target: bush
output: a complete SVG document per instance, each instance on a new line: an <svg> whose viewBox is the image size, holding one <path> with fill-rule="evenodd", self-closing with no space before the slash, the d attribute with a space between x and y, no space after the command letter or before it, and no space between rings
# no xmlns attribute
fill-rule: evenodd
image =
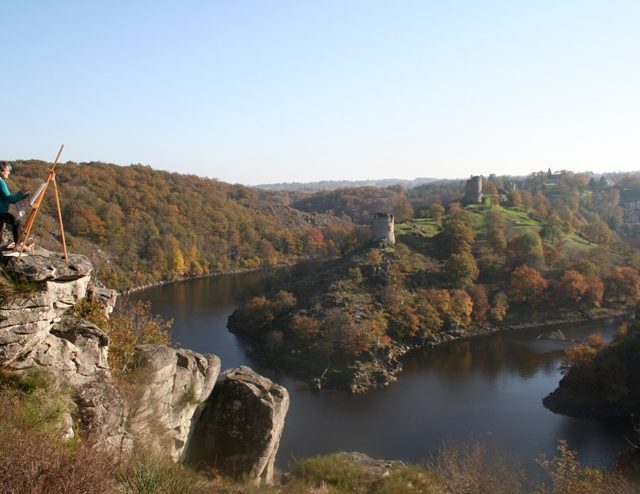
<svg viewBox="0 0 640 494"><path fill-rule="evenodd" d="M326 456L319 456L302 460L296 463L291 471L291 475L294 480L292 486L300 486L300 484L317 487L327 485L336 489L340 492L366 492L376 479L369 473L363 470L357 462L349 455L345 453L339 453Z"/></svg>
<svg viewBox="0 0 640 494"><path fill-rule="evenodd" d="M519 466L508 460L507 455L488 447L485 443L478 442L460 446L444 446L437 457L428 464L428 468L444 480L447 492L459 494L507 494L528 493L527 481Z"/></svg>
<svg viewBox="0 0 640 494"><path fill-rule="evenodd" d="M0 267L0 301L5 301L12 298L13 296L24 293L32 293L38 290L38 283L28 281L21 278L17 278L7 273Z"/></svg>
<svg viewBox="0 0 640 494"><path fill-rule="evenodd" d="M144 344L169 345L171 341L169 331L173 324L172 320L166 322L159 316L151 314L151 303L139 301L132 304L121 305L109 318L107 333L110 341L109 350L109 362L110 368L115 377L126 379L130 377L135 365L135 346Z"/></svg>
<svg viewBox="0 0 640 494"><path fill-rule="evenodd" d="M393 470L384 481L380 488L376 490L376 494L444 494L447 492L444 481L434 473L419 467L412 466Z"/></svg>
<svg viewBox="0 0 640 494"><path fill-rule="evenodd" d="M195 472L179 464L173 463L167 458L156 455L143 453L134 456L119 472L118 477L123 492L130 494L188 494L205 493L202 478Z"/></svg>
<svg viewBox="0 0 640 494"><path fill-rule="evenodd" d="M105 456L87 451L76 441L63 441L61 431L63 414L69 411L71 400L41 372L31 372L24 377L0 371L0 483L3 493L46 493L57 492L71 494L87 493L87 486L91 486L91 492L98 493L113 492L110 463Z"/></svg>

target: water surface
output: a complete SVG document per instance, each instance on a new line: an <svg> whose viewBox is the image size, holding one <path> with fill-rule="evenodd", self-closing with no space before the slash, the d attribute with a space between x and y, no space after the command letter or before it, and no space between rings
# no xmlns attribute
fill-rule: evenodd
<svg viewBox="0 0 640 494"><path fill-rule="evenodd" d="M389 389L356 396L343 392L327 391L313 393L291 376L261 367L248 356L239 340L226 327L228 316L235 310L237 297L249 289L258 290L266 274L248 273L201 279L148 289L131 295L132 299L151 300L154 312L167 319L175 319L171 335L180 345L202 353L213 353L221 357L223 369L246 365L286 386L292 398L278 456L278 464L284 468L293 459L340 451L360 451L375 457L419 462L438 451L446 443L489 439L492 443L520 458L527 469L533 468L535 458L543 454L554 455L558 439L566 439L584 463L601 466L612 465L617 455L629 447L625 437L630 435L631 427L627 423L570 418L551 413L542 406L542 398L555 389L560 378L559 360L568 343L537 338L542 331L536 329L518 330L446 344L437 348L411 354L404 361L405 370ZM609 339L615 331L615 323L611 321L562 330L568 337L579 340L594 332L599 332Z"/></svg>

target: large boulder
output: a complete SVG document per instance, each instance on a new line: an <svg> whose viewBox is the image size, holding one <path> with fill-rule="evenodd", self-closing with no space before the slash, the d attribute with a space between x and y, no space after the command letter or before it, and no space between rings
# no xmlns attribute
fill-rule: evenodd
<svg viewBox="0 0 640 494"><path fill-rule="evenodd" d="M133 451L133 437L127 428L128 404L120 389L106 375L101 379L96 379L82 386L76 388L74 394L74 401L76 405L74 417L79 425L81 434L88 445L114 455L116 460L123 458Z"/></svg>
<svg viewBox="0 0 640 494"><path fill-rule="evenodd" d="M187 444L192 426L197 421L203 407L201 405L210 395L220 371L220 359L215 356L205 357L189 350L152 345L142 345L136 348L136 369L137 383L133 385L130 400L132 408L129 421L130 429L140 442L156 451L169 454L174 461L180 460Z"/></svg>
<svg viewBox="0 0 640 494"><path fill-rule="evenodd" d="M51 323L48 331L39 344L30 351L22 353L19 358L4 366L9 369L16 371L37 367L45 369L60 383L76 388L96 379L110 378L107 361L108 339L104 332L93 324L81 318L73 316L64 316L58 321Z"/></svg>
<svg viewBox="0 0 640 494"><path fill-rule="evenodd" d="M3 302L0 308L0 367L20 359L39 346L48 335L52 325L60 321L62 314L72 307L86 295L92 268L87 258L80 255L71 255L68 263L60 256L41 249L37 255L32 254L27 257L17 258L5 258L3 268L7 275L24 283L32 285L34 290L8 296Z"/></svg>
<svg viewBox="0 0 640 494"><path fill-rule="evenodd" d="M61 282L72 281L90 276L93 266L87 257L79 254L69 254L67 262L62 254L52 252L38 247L33 253L19 257L6 257L5 271L18 277L22 277L34 282L41 282L54 281Z"/></svg>
<svg viewBox="0 0 640 494"><path fill-rule="evenodd" d="M75 406L73 412L74 418L80 427L80 432L89 445L116 454L132 451L133 439L126 427L128 408L126 400L120 390L113 382L107 363L108 338L97 326L83 319L72 316L63 316L60 320L52 323L38 344L3 366L7 369L16 372L26 372L32 369L44 369L60 385L70 389ZM70 428L64 435L70 437L74 434Z"/></svg>
<svg viewBox="0 0 640 494"><path fill-rule="evenodd" d="M127 402L119 389L114 384L107 364L108 338L97 326L83 319L64 314L87 295L92 266L86 257L79 255L69 255L69 262L65 261L62 255L39 249L27 256L3 258L3 269L7 275L25 286L31 286L32 290L22 290L6 297L0 307L0 368L18 372L27 372L32 369L43 369L60 385L70 390L75 403L74 418L80 427L80 432L91 445L118 454L132 450L133 438L125 427L128 414ZM68 426L64 436L71 437L74 431ZM66 423L72 424L70 416Z"/></svg>
<svg viewBox="0 0 640 494"><path fill-rule="evenodd" d="M256 483L273 483L274 464L289 404L289 395L285 388L258 374L248 367L242 366L225 372L224 377L216 386L197 425L192 444L189 450L189 458L198 460L226 475L237 477L247 477Z"/></svg>

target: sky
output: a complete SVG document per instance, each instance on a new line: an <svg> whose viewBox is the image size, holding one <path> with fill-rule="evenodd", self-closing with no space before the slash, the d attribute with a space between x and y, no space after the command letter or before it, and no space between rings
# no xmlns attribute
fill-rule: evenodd
<svg viewBox="0 0 640 494"><path fill-rule="evenodd" d="M428 177L461 178L479 174L522 175L548 169L602 172L640 170L640 3L636 0L439 1L421 0L211 0L207 1L79 0L0 0L0 159L54 159L60 144L66 145L61 161L100 161L126 165L139 162L160 169L245 184Z"/></svg>

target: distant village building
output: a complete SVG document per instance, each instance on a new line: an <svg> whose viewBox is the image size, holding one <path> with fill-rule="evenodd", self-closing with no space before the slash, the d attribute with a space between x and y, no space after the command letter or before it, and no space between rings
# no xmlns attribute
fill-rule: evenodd
<svg viewBox="0 0 640 494"><path fill-rule="evenodd" d="M465 189L464 202L468 204L478 204L482 203L483 197L483 181L482 176L472 176L466 183Z"/></svg>
<svg viewBox="0 0 640 494"><path fill-rule="evenodd" d="M394 218L393 214L377 212L373 217L372 223L373 241L384 241L389 245L395 245L394 222Z"/></svg>

